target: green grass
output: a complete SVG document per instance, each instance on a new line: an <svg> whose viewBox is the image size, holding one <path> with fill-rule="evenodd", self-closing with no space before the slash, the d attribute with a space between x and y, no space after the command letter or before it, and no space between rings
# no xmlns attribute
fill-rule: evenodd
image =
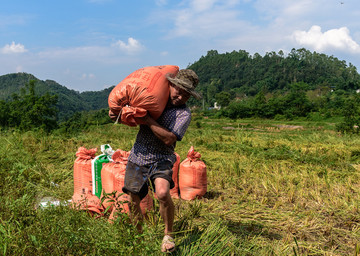
<svg viewBox="0 0 360 256"><path fill-rule="evenodd" d="M255 120L257 119L241 120L211 119L196 115L183 141L177 143L176 151L184 160L191 145L202 154L202 159L207 165L208 191L203 199L191 201L175 200L176 214L175 222L177 250L173 255L360 255L360 137L344 135L335 132L335 124L323 122ZM127 215L122 215L112 224L107 221L108 215L100 218L91 217L87 212L74 210L65 205L43 209L35 208L41 198L46 196L68 201L73 193L73 165L77 149L81 146L100 149L100 145L109 144L115 149L130 150L137 132L137 128L111 124L95 127L73 136L57 134L48 135L40 132L1 131L0 139L0 254L13 255L160 255L163 226L157 211L152 212L144 227L144 233L140 235L130 223Z"/></svg>

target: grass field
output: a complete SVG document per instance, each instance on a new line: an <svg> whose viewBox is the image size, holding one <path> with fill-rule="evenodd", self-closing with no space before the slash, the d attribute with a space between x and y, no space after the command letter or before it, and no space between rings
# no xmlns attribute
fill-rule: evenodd
<svg viewBox="0 0 360 256"><path fill-rule="evenodd" d="M202 160L207 164L208 190L203 199L191 201L175 200L176 212L175 220L177 249L175 255L360 255L360 137L335 133L335 124L323 122L293 122L262 120L218 120L194 115L192 123L183 141L177 144L176 152L184 159L191 145L202 154ZM0 137L0 254L11 255L159 255L163 226L156 211L150 214L150 219L145 223L144 233L140 235L128 221L127 215L121 216L111 225L106 217L94 218L84 211L77 211L64 206L34 209L40 198L47 196L68 201L73 193L73 165L77 149L81 146L92 148L109 143L114 149L131 150L138 128L110 124L96 127L73 136L49 135L37 132L2 131Z"/></svg>

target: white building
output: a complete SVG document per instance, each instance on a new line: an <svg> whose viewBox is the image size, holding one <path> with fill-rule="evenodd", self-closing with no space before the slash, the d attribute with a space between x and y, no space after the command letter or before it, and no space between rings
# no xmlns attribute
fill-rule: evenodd
<svg viewBox="0 0 360 256"><path fill-rule="evenodd" d="M214 109L220 110L221 108L222 107L218 105L216 101L214 104Z"/></svg>

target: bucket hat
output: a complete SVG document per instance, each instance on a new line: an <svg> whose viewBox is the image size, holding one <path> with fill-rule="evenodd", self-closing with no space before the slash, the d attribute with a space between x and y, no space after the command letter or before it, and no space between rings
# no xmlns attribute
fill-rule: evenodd
<svg viewBox="0 0 360 256"><path fill-rule="evenodd" d="M195 89L199 81L199 79L197 75L193 70L187 69L183 69L178 72L176 76L174 78L171 74L167 74L166 76L168 80L169 81L176 86L186 91L196 98L197 99L201 99L202 97L200 93L195 91Z"/></svg>

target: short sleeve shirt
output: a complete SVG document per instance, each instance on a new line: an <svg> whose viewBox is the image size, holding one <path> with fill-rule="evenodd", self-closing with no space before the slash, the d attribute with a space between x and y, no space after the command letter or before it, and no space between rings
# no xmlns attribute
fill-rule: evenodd
<svg viewBox="0 0 360 256"><path fill-rule="evenodd" d="M131 150L128 160L140 166L151 164L157 162L169 160L173 163L177 160L174 151L176 144L167 146L163 141L156 137L150 128L146 125L141 125L137 135L136 140ZM176 135L178 141L181 141L191 121L191 110L185 105L174 107L167 107L157 121L162 126Z"/></svg>

